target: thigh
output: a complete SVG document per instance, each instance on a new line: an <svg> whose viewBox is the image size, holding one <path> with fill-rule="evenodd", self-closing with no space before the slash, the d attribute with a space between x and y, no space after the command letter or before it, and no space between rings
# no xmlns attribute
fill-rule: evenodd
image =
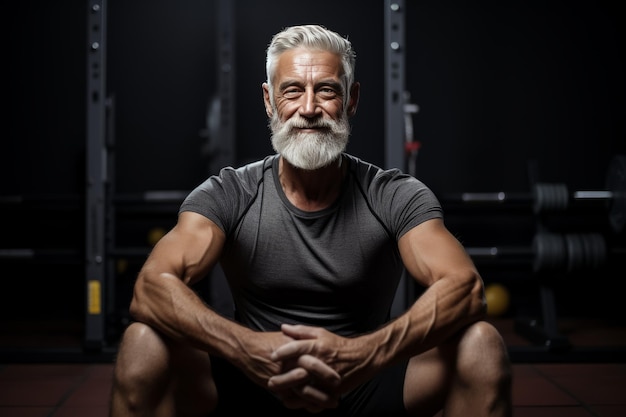
<svg viewBox="0 0 626 417"><path fill-rule="evenodd" d="M432 416L443 408L447 393L451 386L455 371L456 349L460 336L456 335L442 344L423 353L411 358L407 367L404 388L404 403L410 415L415 416Z"/></svg>
<svg viewBox="0 0 626 417"><path fill-rule="evenodd" d="M212 368L208 353L188 346L181 346L177 345L172 348L173 354L171 360L172 383L171 390L176 403L177 416L184 415L200 415L205 416L207 412L214 409L217 401L217 394L212 372Z"/></svg>
<svg viewBox="0 0 626 417"><path fill-rule="evenodd" d="M443 407L448 398L451 391L456 388L465 388L472 383L480 385L485 381L498 379L499 372L506 371L507 359L506 347L498 331L490 324L482 320L466 327L436 347L412 358L407 369L404 390L404 402L411 415L420 416L431 416ZM482 380L475 375L485 376Z"/></svg>

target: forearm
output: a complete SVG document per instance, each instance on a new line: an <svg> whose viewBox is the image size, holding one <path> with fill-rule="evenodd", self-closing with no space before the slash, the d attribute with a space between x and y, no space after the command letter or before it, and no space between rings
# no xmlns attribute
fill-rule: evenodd
<svg viewBox="0 0 626 417"><path fill-rule="evenodd" d="M477 273L469 273L463 278L447 278L439 280L429 287L414 303L407 311L385 326L378 330L362 337L368 338L367 343L374 347L375 353L372 358L376 366L384 367L388 365L426 351L442 342L460 329L483 317L486 310L482 282Z"/></svg>
<svg viewBox="0 0 626 417"><path fill-rule="evenodd" d="M136 320L141 321L153 327L171 339L183 341L209 353L228 358L229 353L240 351L240 341L250 336L250 330L220 315L213 310L187 285L176 276L170 273L160 273L150 278L140 275L135 286L134 294L130 308L130 313Z"/></svg>

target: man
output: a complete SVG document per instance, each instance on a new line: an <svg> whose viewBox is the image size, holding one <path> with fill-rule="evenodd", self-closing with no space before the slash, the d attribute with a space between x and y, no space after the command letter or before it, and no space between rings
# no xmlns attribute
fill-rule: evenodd
<svg viewBox="0 0 626 417"><path fill-rule="evenodd" d="M276 154L239 168L226 168L193 190L181 206L177 225L158 242L138 275L130 310L136 321L125 330L116 362L111 408L111 416L181 416L234 415L256 410L266 415L375 416L431 416L444 408L446 416L511 416L511 374L506 348L496 328L481 320L486 310L482 279L464 249L443 224L441 207L432 192L420 181L397 170L382 170L344 152L350 132L348 119L356 113L360 85L354 81L355 54L348 40L318 25L292 26L275 35L267 51L267 80L262 87ZM233 293L235 320L221 316L202 302L190 287L207 275L219 261ZM391 320L391 303L403 269L426 289L406 312Z"/></svg>

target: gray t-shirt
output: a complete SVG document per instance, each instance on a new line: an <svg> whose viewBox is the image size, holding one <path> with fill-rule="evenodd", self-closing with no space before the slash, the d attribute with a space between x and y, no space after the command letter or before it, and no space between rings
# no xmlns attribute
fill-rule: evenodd
<svg viewBox="0 0 626 417"><path fill-rule="evenodd" d="M221 265L231 289L237 320L254 329L268 331L278 330L281 323L298 323L319 326L346 336L372 331L389 320L391 307L399 280L404 269L397 246L398 239L410 229L429 219L443 217L442 209L434 194L420 181L395 169L384 170L345 153L342 162L349 164L340 197L330 208L313 212L305 212L292 205L284 194L278 178L278 156L273 155L239 168L223 168L217 176L212 176L192 191L182 204L180 210L200 213L215 222L226 234L226 242L221 258Z"/></svg>

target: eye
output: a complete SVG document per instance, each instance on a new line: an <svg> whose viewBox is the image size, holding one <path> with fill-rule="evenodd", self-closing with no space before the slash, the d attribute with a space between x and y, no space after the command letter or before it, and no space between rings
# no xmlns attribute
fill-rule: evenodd
<svg viewBox="0 0 626 417"><path fill-rule="evenodd" d="M302 91L300 89L296 88L288 88L283 91L283 97L288 98L286 99L291 99L299 97L302 93Z"/></svg>
<svg viewBox="0 0 626 417"><path fill-rule="evenodd" d="M334 88L328 87L323 87L318 90L318 94L324 98L326 99L330 99L335 97L338 95L336 90Z"/></svg>

